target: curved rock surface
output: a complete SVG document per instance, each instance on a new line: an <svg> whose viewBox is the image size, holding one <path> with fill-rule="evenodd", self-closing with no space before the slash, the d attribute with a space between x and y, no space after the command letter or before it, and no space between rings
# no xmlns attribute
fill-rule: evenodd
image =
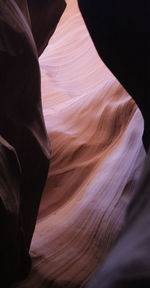
<svg viewBox="0 0 150 288"><path fill-rule="evenodd" d="M46 187L43 196L31 248L31 253L33 260L33 268L27 280L17 286L20 287L37 288L46 287L84 287L95 272L97 268L103 261L118 237L122 227L126 208L132 196L137 179L141 171L145 153L142 144L143 120L140 112L131 98L99 58L82 19L75 0L68 0L66 10L48 46L40 59L42 82L42 93L43 109L48 133L52 148L51 163Z"/></svg>

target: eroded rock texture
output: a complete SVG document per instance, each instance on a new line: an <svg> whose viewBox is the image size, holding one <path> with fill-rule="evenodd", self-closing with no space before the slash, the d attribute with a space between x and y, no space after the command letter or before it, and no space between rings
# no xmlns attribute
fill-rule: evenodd
<svg viewBox="0 0 150 288"><path fill-rule="evenodd" d="M44 116L52 150L51 165L46 186L41 203L38 219L31 247L31 253L33 261L32 271L26 281L18 285L18 287L36 288L47 287L84 287L103 263L121 231L126 208L132 196L134 188L142 168L145 154L142 144L143 122L142 117L134 102L128 94L99 58L85 26L77 5L77 1L68 0L65 12L47 48L40 59L42 82L42 99Z"/></svg>
<svg viewBox="0 0 150 288"><path fill-rule="evenodd" d="M20 273L25 276L30 265L29 262L26 268L26 261L30 262L28 253L35 225L39 205L49 166L49 160L50 148L44 121L41 102L41 82L39 65L38 60L38 52L44 49L45 43L52 34L65 7L65 1L57 1L57 7L50 1L41 1L34 3L35 17L33 20L27 1L18 1L12 0L6 1L2 0L0 3L0 133L7 143L12 146L17 156L20 167L20 175L18 180L12 178L16 171L11 171L11 167L14 165L9 157L10 151L2 147L2 159L3 161L3 149L6 160L6 170L2 161L1 175L6 172L6 177L5 182L9 181L10 188L4 183L4 178L2 178L1 188L2 198L1 209L2 216L0 220L2 224L1 235L2 243L1 250L5 255L4 270L10 269L8 273L1 273L0 277L4 282L3 287L13 280L20 277ZM34 29L39 20L45 34L38 34L38 40L37 47L34 40L35 36ZM53 11L53 19L49 18L49 13L45 21L44 17L38 19L38 13L40 8L41 15L49 9ZM17 209L14 204L11 208L11 214L7 208L11 203L12 192L17 189L15 198ZM10 247L15 250L11 253L11 249L7 249L4 240L9 241L9 232L8 225L10 225L10 231L15 230L10 239ZM26 260L22 258L21 252L26 254ZM33 1L30 1L30 9L32 6ZM19 233L20 228L22 231L21 237ZM16 272L11 273L11 268ZM31 29L31 24L33 29L33 36ZM15 185L19 182L19 188ZM11 216L12 214L12 226L11 223ZM49 29L49 34L46 33ZM12 242L15 244L14 248Z"/></svg>

